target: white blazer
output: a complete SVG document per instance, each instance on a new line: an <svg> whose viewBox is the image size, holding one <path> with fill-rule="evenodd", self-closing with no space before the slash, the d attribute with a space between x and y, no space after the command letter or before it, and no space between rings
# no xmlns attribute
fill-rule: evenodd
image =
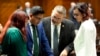
<svg viewBox="0 0 100 56"><path fill-rule="evenodd" d="M85 21L81 24L81 25L77 34L74 41L74 45L76 56L97 56L96 51L96 28L92 20L93 19L89 19Z"/></svg>

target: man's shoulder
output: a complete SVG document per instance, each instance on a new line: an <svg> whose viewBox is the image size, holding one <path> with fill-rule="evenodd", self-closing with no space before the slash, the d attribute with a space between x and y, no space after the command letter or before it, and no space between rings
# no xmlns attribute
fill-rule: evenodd
<svg viewBox="0 0 100 56"><path fill-rule="evenodd" d="M41 20L43 21L48 21L52 18L50 16L48 17L46 17Z"/></svg>
<svg viewBox="0 0 100 56"><path fill-rule="evenodd" d="M73 22L71 20L67 19L63 19L63 21L62 22L66 24L73 24Z"/></svg>
<svg viewBox="0 0 100 56"><path fill-rule="evenodd" d="M42 19L43 26L44 25L46 25L50 23L51 21L51 17L46 17Z"/></svg>

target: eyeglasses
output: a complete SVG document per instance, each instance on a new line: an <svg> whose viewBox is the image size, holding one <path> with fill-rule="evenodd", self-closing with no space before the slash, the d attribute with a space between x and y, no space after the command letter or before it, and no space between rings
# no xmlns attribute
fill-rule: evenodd
<svg viewBox="0 0 100 56"><path fill-rule="evenodd" d="M42 18L35 16L34 16L36 19L41 20Z"/></svg>

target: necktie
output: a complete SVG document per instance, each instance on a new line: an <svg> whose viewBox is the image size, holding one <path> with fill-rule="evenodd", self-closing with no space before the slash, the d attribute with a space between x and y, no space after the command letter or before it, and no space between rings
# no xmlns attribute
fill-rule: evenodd
<svg viewBox="0 0 100 56"><path fill-rule="evenodd" d="M39 54L39 48L37 40L38 35L37 37L37 33L36 28L35 26L32 26L33 30L33 39L34 43L33 41L34 45L34 56L38 56Z"/></svg>
<svg viewBox="0 0 100 56"><path fill-rule="evenodd" d="M57 26L56 24L54 28L53 41L53 47L54 45L53 53L54 51L54 56L58 56L58 31Z"/></svg>

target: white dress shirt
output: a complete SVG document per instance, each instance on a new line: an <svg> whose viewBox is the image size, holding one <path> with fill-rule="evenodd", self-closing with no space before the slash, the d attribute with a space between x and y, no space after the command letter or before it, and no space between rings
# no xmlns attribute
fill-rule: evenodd
<svg viewBox="0 0 100 56"><path fill-rule="evenodd" d="M97 56L96 51L96 29L94 24L92 20L91 19L87 19L89 20L84 21L81 25L78 32L74 41L74 45L76 56Z"/></svg>
<svg viewBox="0 0 100 56"><path fill-rule="evenodd" d="M54 37L53 36L54 32L54 28L55 26L51 20L51 49L53 49L53 41ZM58 33L58 37L60 36L60 34L61 24L59 24L57 25ZM58 39L58 43L59 41L59 37Z"/></svg>
<svg viewBox="0 0 100 56"><path fill-rule="evenodd" d="M34 42L33 38L34 40L33 31L34 31L32 27L32 25L30 21L28 21L30 27L32 38L32 39ZM37 35L37 40L39 46L39 40L38 33L36 33ZM34 53L34 50L33 52L34 48L34 43L33 41L32 53ZM35 28L36 28L36 27L35 26Z"/></svg>

